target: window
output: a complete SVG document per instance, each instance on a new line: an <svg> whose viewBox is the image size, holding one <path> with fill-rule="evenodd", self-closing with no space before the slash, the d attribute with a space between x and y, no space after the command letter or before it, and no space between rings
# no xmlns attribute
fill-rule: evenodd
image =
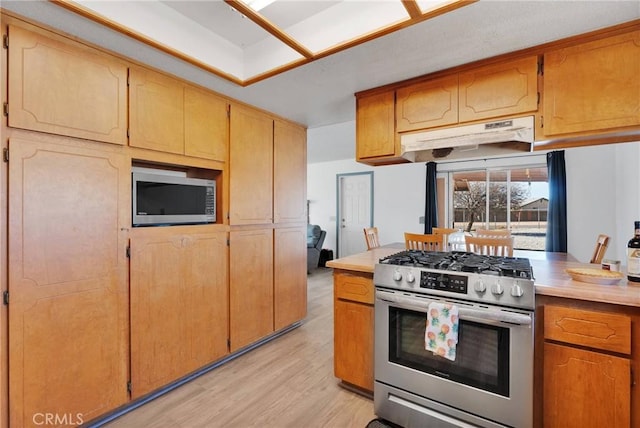
<svg viewBox="0 0 640 428"><path fill-rule="evenodd" d="M547 169L546 162L519 166L498 166L451 171L446 173L448 196L447 212L445 216L449 225L472 233L477 229L509 229L514 237L514 249L544 250L546 234L548 197L549 197Z"/></svg>

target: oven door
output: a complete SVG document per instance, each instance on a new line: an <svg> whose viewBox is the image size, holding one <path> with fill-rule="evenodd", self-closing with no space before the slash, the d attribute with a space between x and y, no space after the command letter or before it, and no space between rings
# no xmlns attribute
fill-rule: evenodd
<svg viewBox="0 0 640 428"><path fill-rule="evenodd" d="M503 426L530 427L533 422L533 312L478 304L452 299L444 299L417 294L378 289L376 293L375 310L375 388L374 395L376 415L406 427L415 426L460 427L471 426L499 427ZM425 336L427 309L432 300L457 305L459 312L458 342L454 362L425 350Z"/></svg>

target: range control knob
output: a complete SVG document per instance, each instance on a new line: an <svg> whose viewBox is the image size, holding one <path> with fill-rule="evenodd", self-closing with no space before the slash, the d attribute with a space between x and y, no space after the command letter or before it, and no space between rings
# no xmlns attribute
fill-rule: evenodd
<svg viewBox="0 0 640 428"><path fill-rule="evenodd" d="M406 276L406 281L409 283L413 283L415 281L415 277L413 273L412 272L408 272Z"/></svg>
<svg viewBox="0 0 640 428"><path fill-rule="evenodd" d="M519 297L523 296L524 292L523 288L520 285L516 284L511 287L511 296L515 297Z"/></svg>
<svg viewBox="0 0 640 428"><path fill-rule="evenodd" d="M484 293L486 290L486 286L482 280L480 279L475 283L474 288L474 290L479 293Z"/></svg>
<svg viewBox="0 0 640 428"><path fill-rule="evenodd" d="M502 295L504 291L504 289L500 282L498 281L492 286L491 290L492 294L497 295Z"/></svg>
<svg viewBox="0 0 640 428"><path fill-rule="evenodd" d="M400 271L396 269L393 275L393 280L396 281L400 281L402 279L402 275Z"/></svg>

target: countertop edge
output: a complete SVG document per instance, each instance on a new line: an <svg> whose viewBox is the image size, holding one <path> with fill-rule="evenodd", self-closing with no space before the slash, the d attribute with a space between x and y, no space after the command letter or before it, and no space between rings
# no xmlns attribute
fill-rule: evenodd
<svg viewBox="0 0 640 428"><path fill-rule="evenodd" d="M602 285L582 282L571 279L564 269L571 267L593 267L594 265L556 259L539 260L531 259L531 263L537 278L535 282L535 289L536 295L551 296L584 301L604 303L630 307L640 307L640 284L622 283L626 279L622 279L620 284L610 285ZM334 269L364 273L373 275L375 264L382 258L400 251L398 247L388 247L377 248L361 253L326 262L326 266Z"/></svg>

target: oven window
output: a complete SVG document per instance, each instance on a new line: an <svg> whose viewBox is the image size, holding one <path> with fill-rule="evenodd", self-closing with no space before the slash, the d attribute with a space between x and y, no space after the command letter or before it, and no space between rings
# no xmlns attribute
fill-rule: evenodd
<svg viewBox="0 0 640 428"><path fill-rule="evenodd" d="M501 395L509 397L509 328L487 325L460 319L458 334L458 342L455 362L436 355L425 349L426 313L389 307L389 360L398 364Z"/></svg>

